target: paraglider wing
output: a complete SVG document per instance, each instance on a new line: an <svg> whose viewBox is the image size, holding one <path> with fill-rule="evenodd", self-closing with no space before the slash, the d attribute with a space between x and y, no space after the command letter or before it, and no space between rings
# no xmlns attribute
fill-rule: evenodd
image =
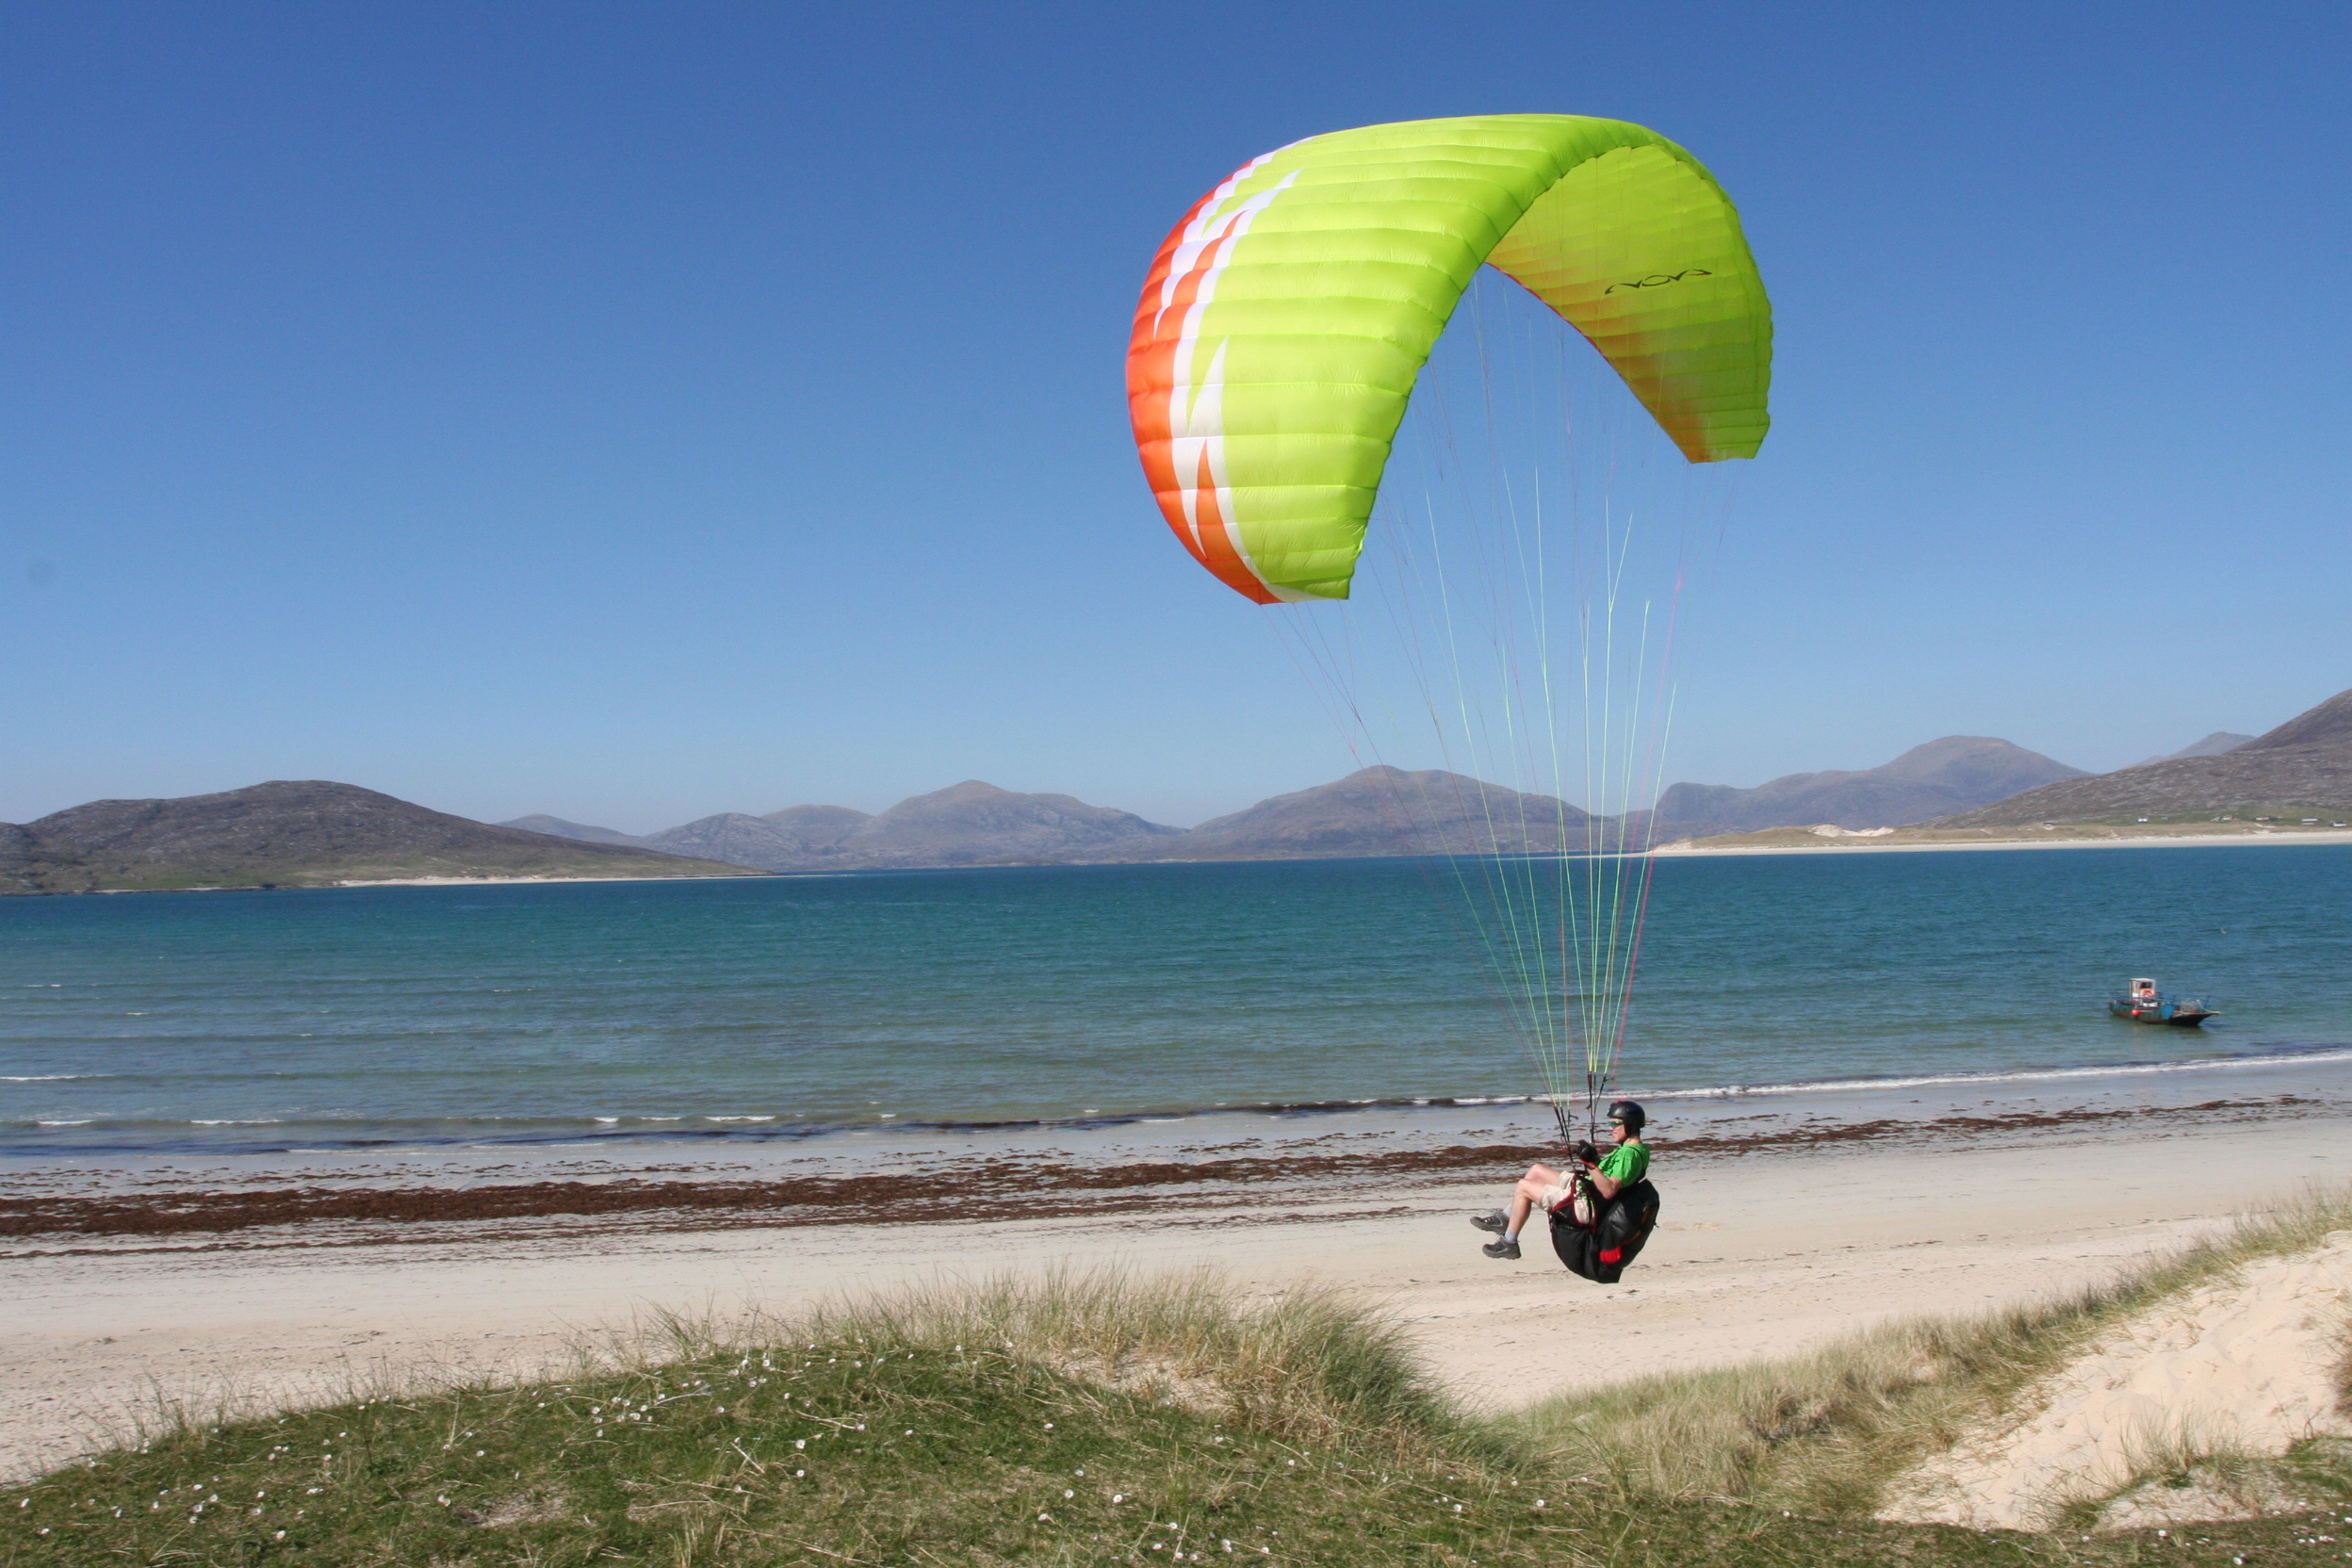
<svg viewBox="0 0 2352 1568"><path fill-rule="evenodd" d="M1259 603L1346 597L1391 445L1422 365L1479 266L1490 263L1520 283L1590 338L1691 463L1753 456L1766 433L1772 333L1769 304L1732 204L1706 169L1677 145L1632 123L1579 116L1510 115L1401 122L1316 136L1253 159L1200 200L1160 247L1139 302L1127 365L1131 413L1144 467L1168 522L1198 561L1226 584Z"/></svg>

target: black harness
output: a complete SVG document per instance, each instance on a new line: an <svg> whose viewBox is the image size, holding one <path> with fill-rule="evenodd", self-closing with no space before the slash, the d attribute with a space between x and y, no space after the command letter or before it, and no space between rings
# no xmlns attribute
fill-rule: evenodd
<svg viewBox="0 0 2352 1568"><path fill-rule="evenodd" d="M1661 1204L1658 1191L1646 1178L1621 1189L1613 1199L1594 1198L1594 1221L1588 1227L1576 1223L1574 1198L1552 1210L1550 1217L1551 1238L1557 1254L1572 1272L1597 1282L1613 1283L1639 1254L1655 1228ZM1580 1170L1577 1180L1587 1180Z"/></svg>

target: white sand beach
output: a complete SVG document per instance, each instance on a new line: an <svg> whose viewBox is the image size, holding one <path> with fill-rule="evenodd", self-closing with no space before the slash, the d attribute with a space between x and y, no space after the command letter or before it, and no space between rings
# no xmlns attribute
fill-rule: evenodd
<svg viewBox="0 0 2352 1568"><path fill-rule="evenodd" d="M1861 833L1829 836L1801 828L1775 832L1811 835L1805 841L1761 843L1721 843L1711 841L1678 841L1657 846L1656 855L1675 857L1843 855L1963 851L2118 848L2137 849L2352 844L2352 830L2289 828L2222 833L2133 833L2120 828L2109 836L2052 836L1922 841L1875 838Z"/></svg>

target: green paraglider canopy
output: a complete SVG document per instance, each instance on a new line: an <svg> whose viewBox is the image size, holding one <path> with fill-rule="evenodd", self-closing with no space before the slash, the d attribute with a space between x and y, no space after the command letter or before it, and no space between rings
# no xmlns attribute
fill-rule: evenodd
<svg viewBox="0 0 2352 1568"><path fill-rule="evenodd" d="M1766 433L1772 340L1770 306L1732 204L1704 166L1679 146L1636 124L1578 115L1504 115L1400 122L1316 136L1253 159L1198 202L1161 245L1139 303L1128 361L1130 404L1142 461L1167 520L1196 559L1230 586L1258 602L1346 597L1393 439L1423 364L1479 266L1489 263L1523 285L1591 340L1691 463L1754 456Z"/></svg>

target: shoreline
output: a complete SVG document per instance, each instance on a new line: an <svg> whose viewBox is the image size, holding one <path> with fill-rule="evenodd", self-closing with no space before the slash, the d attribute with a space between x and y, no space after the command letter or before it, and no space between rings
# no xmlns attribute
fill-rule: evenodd
<svg viewBox="0 0 2352 1568"><path fill-rule="evenodd" d="M534 1181L244 1188L163 1187L102 1194L0 1195L0 1258L323 1246L351 1247L464 1241L466 1228L495 1221L511 1240L519 1221L593 1222L608 1230L711 1231L888 1223L905 1196L906 1173L884 1170L753 1179L649 1179L649 1175L542 1177ZM1315 1138L1253 1152L1191 1152L1194 1157L1101 1161L999 1156L959 1166L953 1205L959 1221L1018 1220L1219 1206L1258 1191L1285 1191L1328 1181L1443 1185L1475 1171L1506 1184L1519 1168L1559 1156L1555 1141L1350 1151ZM2288 1094L2170 1105L2080 1106L1858 1121L1809 1121L1746 1132L1715 1131L1656 1143L1660 1158L1713 1161L1862 1146L1921 1150L2063 1130L2134 1136L2188 1123L2250 1125L2328 1112L2320 1100Z"/></svg>
<svg viewBox="0 0 2352 1568"><path fill-rule="evenodd" d="M1087 869L1120 867L1296 863L1361 859L1429 858L1432 857L1259 857L1236 860L1023 861L929 867L899 866L835 870L776 871L740 865L731 873L582 876L432 876L335 880L298 885L227 884L180 888L99 888L28 891L0 896L55 897L233 892L287 892L402 887L423 888L731 881L741 878L791 879L976 871ZM1877 840L1862 829L1805 842L1729 844L1705 840L1676 840L1649 849L1647 856L1678 858L1965 851L2244 846L2295 844L2352 845L2352 830L2285 828L2222 834L2114 834L2099 838L1896 841ZM1645 851L1590 851L1572 858L1642 858ZM1713 836L1723 839L1811 832L1811 828L1758 829L1755 834ZM1521 855L1504 855L1495 858L1527 858Z"/></svg>
<svg viewBox="0 0 2352 1568"><path fill-rule="evenodd" d="M384 887L442 887L637 882L730 881L737 877L725 873L651 874L647 875L574 876L438 876L341 880L298 885L223 884L181 888L96 888L33 891L12 895L30 897L114 896L153 893L289 892ZM746 877L780 874L744 866L740 874Z"/></svg>
<svg viewBox="0 0 2352 1568"><path fill-rule="evenodd" d="M724 873L697 873L645 875L469 877L462 876L434 876L345 880L318 885L323 888L483 886L521 884L560 884L637 882L730 881L738 878ZM750 867L742 867L739 874L743 876L767 876L778 874ZM255 888L237 889L221 888L186 890L263 890ZM306 890L298 889L271 890Z"/></svg>

